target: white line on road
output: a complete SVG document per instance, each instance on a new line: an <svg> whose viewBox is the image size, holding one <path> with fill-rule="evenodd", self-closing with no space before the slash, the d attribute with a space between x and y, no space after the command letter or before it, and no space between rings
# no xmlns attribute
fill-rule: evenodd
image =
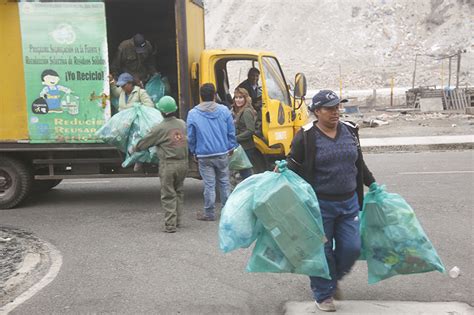
<svg viewBox="0 0 474 315"><path fill-rule="evenodd" d="M397 174L402 175L422 175L439 174L459 174L470 173L474 173L474 171L466 170L462 171L441 171L423 172L402 172Z"/></svg>
<svg viewBox="0 0 474 315"><path fill-rule="evenodd" d="M73 182L65 181L67 182L62 182L63 186L65 184L89 184L106 183L110 183L110 181L81 181Z"/></svg>
<svg viewBox="0 0 474 315"><path fill-rule="evenodd" d="M32 297L43 288L47 286L51 282L55 279L62 265L62 256L58 250L54 246L50 244L45 242L45 245L49 248L49 252L51 260L51 266L48 272L42 279L27 290L16 298L11 302L7 304L0 308L0 315L6 315L20 305Z"/></svg>

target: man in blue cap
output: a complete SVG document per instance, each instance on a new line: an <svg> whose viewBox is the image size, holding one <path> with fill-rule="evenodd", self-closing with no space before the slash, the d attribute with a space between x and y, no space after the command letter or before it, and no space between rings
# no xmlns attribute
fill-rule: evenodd
<svg viewBox="0 0 474 315"><path fill-rule="evenodd" d="M135 34L132 38L125 40L120 44L115 58L111 65L111 72L116 76L125 72L129 73L137 79L141 81L143 85L155 74L157 73L155 55L152 45L145 38L142 34Z"/></svg>
<svg viewBox="0 0 474 315"><path fill-rule="evenodd" d="M112 98L118 98L118 109L119 111L130 108L136 103L140 103L146 106L154 107L154 104L150 97L145 90L136 85L134 78L131 74L127 73L122 73L119 77L117 81L115 81L112 75L109 75L110 91Z"/></svg>
<svg viewBox="0 0 474 315"><path fill-rule="evenodd" d="M317 308L323 311L334 312L336 309L332 298L337 298L338 283L350 270L359 256L361 245L359 231L359 212L362 206L364 185L369 186L376 181L364 162L359 141L357 125L339 120L339 104L348 101L344 99L340 99L332 90L321 90L313 98L309 109L318 119L302 127L293 140L288 160L288 167L305 179L313 188L318 198L325 234L328 240L324 247L332 281L319 277L310 277L311 287Z"/></svg>

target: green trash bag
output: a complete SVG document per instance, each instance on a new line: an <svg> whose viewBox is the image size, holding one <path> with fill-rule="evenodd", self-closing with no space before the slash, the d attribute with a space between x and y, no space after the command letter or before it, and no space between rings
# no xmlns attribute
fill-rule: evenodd
<svg viewBox="0 0 474 315"><path fill-rule="evenodd" d="M166 88L166 84L167 80L165 83L164 77L162 80L161 74L158 73L151 77L149 81L145 84L145 89L147 93L155 104L166 94L167 94Z"/></svg>
<svg viewBox="0 0 474 315"><path fill-rule="evenodd" d="M380 186L375 183L370 186L369 192L365 195L360 227L362 244L361 259L367 260L368 272L368 283L372 284L396 275L422 273L437 270L444 273L445 269L436 251L418 221L412 208L400 195L386 192L384 186Z"/></svg>
<svg viewBox="0 0 474 315"><path fill-rule="evenodd" d="M229 160L229 169L235 171L252 168L252 164L247 156L245 151L240 144L234 151Z"/></svg>
<svg viewBox="0 0 474 315"><path fill-rule="evenodd" d="M126 154L126 158L122 165L124 167L128 167L136 162L151 163L157 163L156 148L152 147L146 151L136 152L132 152L132 148L150 131L153 126L161 122L163 118L160 112L154 108L145 106L139 103L135 103L133 107L119 112L113 116L97 131L95 135L106 143L113 145Z"/></svg>
<svg viewBox="0 0 474 315"><path fill-rule="evenodd" d="M256 239L257 235L262 226L257 226L257 218L253 212L255 188L259 185L261 174L259 174L248 178L235 187L232 193L228 198L221 214L219 225L219 245L221 250L225 253L229 252L238 248L248 248Z"/></svg>
<svg viewBox="0 0 474 315"><path fill-rule="evenodd" d="M133 149L141 139L145 137L150 132L152 128L163 120L161 113L155 108L135 104L133 108L135 108L136 116L130 129L127 145L127 153L126 158L122 165L125 168L134 164L137 162L144 163L158 163L158 159L155 146L150 147L148 150L134 152Z"/></svg>
<svg viewBox="0 0 474 315"><path fill-rule="evenodd" d="M95 134L96 138L97 137L106 143L112 145L116 147L121 151L125 153L127 150L127 146L129 134L130 129L136 117L136 111L134 108L130 108L117 113L110 118Z"/></svg>
<svg viewBox="0 0 474 315"><path fill-rule="evenodd" d="M288 272L330 278L324 250L325 237L318 203L312 187L296 174L286 168L286 161L278 162L280 173L268 172L257 174L241 182L231 194L223 210L219 227L219 234L220 246L223 251L228 251L240 247L247 247L257 238L257 242L247 266L247 270L251 272ZM240 229L234 227L241 225L243 221L246 225L246 229ZM245 230L245 234L239 233L240 230ZM245 213L245 220L242 220L243 212Z"/></svg>

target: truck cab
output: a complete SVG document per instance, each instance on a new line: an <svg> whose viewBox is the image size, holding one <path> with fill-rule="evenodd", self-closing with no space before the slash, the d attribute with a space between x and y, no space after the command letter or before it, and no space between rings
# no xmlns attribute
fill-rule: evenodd
<svg viewBox="0 0 474 315"><path fill-rule="evenodd" d="M199 80L199 84L210 82L215 84L218 96L221 102L228 104L232 102L232 95L234 90L243 80L247 79L247 71L251 68L256 68L261 72L258 84L261 88L261 98L257 107L257 111L259 124L254 139L256 146L261 155L259 164L253 167L259 172L267 170L274 160L284 158L289 152L291 142L295 134L307 120L308 114L306 106L302 106L306 87L306 81L303 74L297 74L294 85L297 91L296 99L291 93L277 57L273 53L260 51L223 49L224 50L204 50L201 55L199 64L194 64L192 68L192 80Z"/></svg>

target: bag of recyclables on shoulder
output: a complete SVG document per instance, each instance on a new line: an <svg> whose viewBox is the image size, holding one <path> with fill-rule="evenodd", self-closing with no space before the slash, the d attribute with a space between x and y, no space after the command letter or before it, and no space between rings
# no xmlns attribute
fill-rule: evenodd
<svg viewBox="0 0 474 315"><path fill-rule="evenodd" d="M421 273L437 270L445 274L445 269L436 251L421 226L409 204L398 194L386 192L385 186L380 186L375 183L370 186L369 192L365 195L360 227L362 244L361 259L367 260L368 272L368 283L372 284L395 275Z"/></svg>
<svg viewBox="0 0 474 315"><path fill-rule="evenodd" d="M245 151L240 144L234 151L233 153L229 159L229 169L235 171L252 168L252 164L247 156L246 152Z"/></svg>
<svg viewBox="0 0 474 315"><path fill-rule="evenodd" d="M270 172L254 175L244 180L237 186L228 199L222 211L219 227L219 244L222 251L228 252L238 248L247 248L256 240L256 244L247 266L247 272L258 272L295 273L322 277L330 279L324 248L325 238L318 202L312 187L296 174L286 168L286 161L278 162L280 173Z"/></svg>
<svg viewBox="0 0 474 315"><path fill-rule="evenodd" d="M132 152L132 148L146 135L149 133L153 126L161 122L163 118L160 112L154 108L145 106L139 103L135 103L131 108L121 111L113 116L109 121L96 132L96 136L107 143L115 146L121 151L126 153L126 158L122 165L124 167L128 167L136 162L151 163L157 163L156 148L152 147L147 150L138 152Z"/></svg>

